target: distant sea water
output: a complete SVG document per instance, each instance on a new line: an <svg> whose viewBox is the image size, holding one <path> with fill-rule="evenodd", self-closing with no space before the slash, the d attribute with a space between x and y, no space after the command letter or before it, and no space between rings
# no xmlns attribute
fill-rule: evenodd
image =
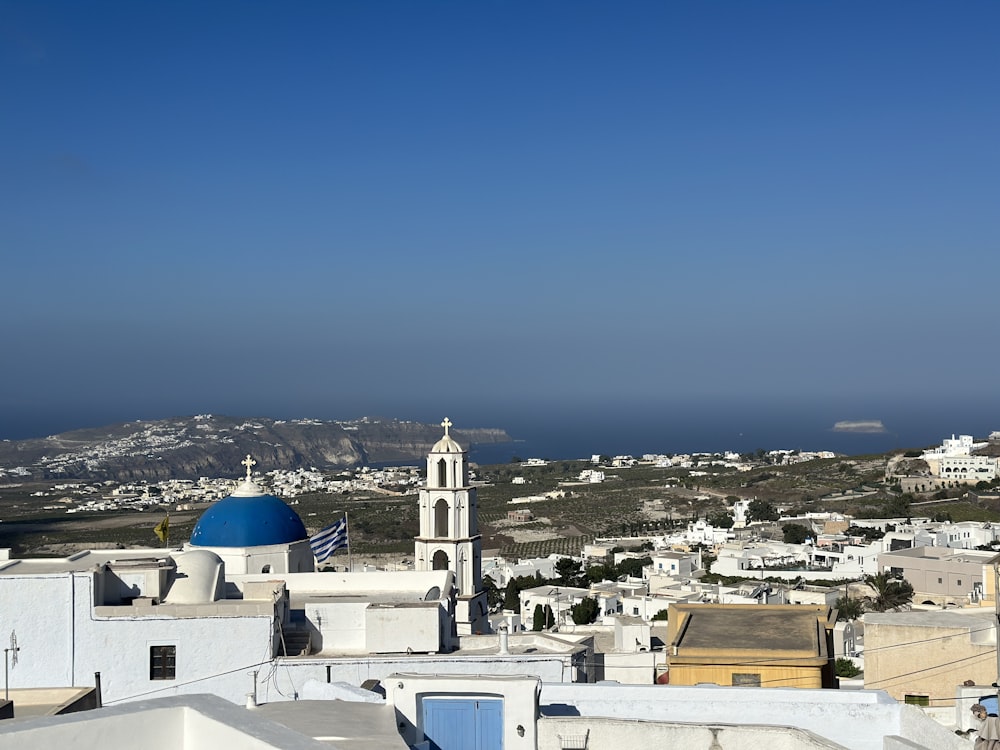
<svg viewBox="0 0 1000 750"><path fill-rule="evenodd" d="M593 454L622 455L736 451L742 453L776 449L825 450L847 455L860 455L936 445L953 433L985 438L991 431L1000 430L1000 410L981 413L975 409L934 412L885 408L851 412L830 408L759 409L749 406L714 410L697 408L586 410L550 415L539 413L528 415L508 414L505 422L495 419L488 424L502 427L515 439L513 443L473 446L469 458L483 464L508 462L512 457L558 459L590 458ZM883 423L883 432L850 432L833 429L838 422L867 420Z"/></svg>
<svg viewBox="0 0 1000 750"><path fill-rule="evenodd" d="M742 453L776 449L827 450L851 456L935 445L952 434L971 434L982 439L1000 428L1000 400L927 407L926 401L846 403L804 401L763 403L749 399L703 400L666 404L585 401L571 405L547 402L490 408L474 401L407 413L406 408L385 408L382 414L434 424L449 415L458 431L464 426L504 428L515 442L471 447L470 458L477 463L507 463L512 457L560 459L590 458L593 454L622 455L736 451ZM110 416L103 413L71 414L65 412L45 418L25 413L0 418L0 438L15 439L38 437L83 427L97 427L139 417L153 419L179 415L175 413L157 414L152 408L140 414ZM876 433L841 432L833 429L837 421L881 421L885 431ZM359 415L313 413L305 406L296 414L258 412L277 418L294 418L308 415L322 419L350 419Z"/></svg>

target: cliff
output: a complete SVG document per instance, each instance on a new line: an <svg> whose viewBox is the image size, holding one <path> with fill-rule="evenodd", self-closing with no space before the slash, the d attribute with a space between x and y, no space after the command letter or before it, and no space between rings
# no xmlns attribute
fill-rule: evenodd
<svg viewBox="0 0 1000 750"><path fill-rule="evenodd" d="M375 463L420 460L442 435L440 426L386 419L367 419L345 422L306 419L286 420L200 415L152 421L139 421L99 428L75 430L41 439L0 442L0 481L20 481L32 479L70 479L134 481L239 474L239 463L247 453L257 461L256 470L309 468L328 470ZM509 442L511 438L501 429L473 428L453 431L454 437L467 448L474 444Z"/></svg>

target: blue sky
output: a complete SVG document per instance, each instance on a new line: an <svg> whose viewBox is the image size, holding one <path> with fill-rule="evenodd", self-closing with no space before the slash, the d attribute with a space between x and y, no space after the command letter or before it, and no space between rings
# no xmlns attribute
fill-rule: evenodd
<svg viewBox="0 0 1000 750"><path fill-rule="evenodd" d="M0 244L4 250L1 295L0 437L23 437L88 424L202 412L345 418L369 414L496 424L515 407L572 409L588 402L722 407L726 403L834 404L830 419L882 418L888 403L940 410L942 399L997 415L996 289L999 277L1000 6L992 2L333 2L0 2Z"/></svg>

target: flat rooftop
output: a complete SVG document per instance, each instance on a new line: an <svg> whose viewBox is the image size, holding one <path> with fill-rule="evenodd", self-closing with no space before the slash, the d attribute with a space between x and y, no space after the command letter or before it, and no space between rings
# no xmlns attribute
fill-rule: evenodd
<svg viewBox="0 0 1000 750"><path fill-rule="evenodd" d="M292 609L303 609L308 604L320 604L327 603L331 604L352 603L377 605L382 604L392 604L398 606L431 606L438 605L440 598L426 599L426 590L410 590L401 589L389 591L378 591L364 592L353 590L341 593L333 592L290 592L290 605Z"/></svg>
<svg viewBox="0 0 1000 750"><path fill-rule="evenodd" d="M157 567L160 561L181 551L177 549L157 549L115 550L89 550L80 552L65 558L20 558L0 561L0 575L24 575L53 574L90 571L104 564L119 562L132 567L145 561L151 567Z"/></svg>
<svg viewBox="0 0 1000 750"><path fill-rule="evenodd" d="M903 625L912 627L977 628L983 628L985 623L992 623L996 621L996 614L992 608L958 608L946 610L912 610L896 612L877 613L873 612L865 613L863 620L866 625L873 624Z"/></svg>
<svg viewBox="0 0 1000 750"><path fill-rule="evenodd" d="M702 605L693 608L686 613L687 620L676 644L682 655L686 649L725 651L740 650L794 651L816 654L818 649L818 617L816 609L792 606L778 610L752 604L740 609L715 608L709 605Z"/></svg>
<svg viewBox="0 0 1000 750"><path fill-rule="evenodd" d="M269 703L252 710L251 713L277 723L318 741L333 744L339 747L376 750L397 748L404 750L409 747L398 732L394 706L386 704L354 702L337 700L300 700Z"/></svg>

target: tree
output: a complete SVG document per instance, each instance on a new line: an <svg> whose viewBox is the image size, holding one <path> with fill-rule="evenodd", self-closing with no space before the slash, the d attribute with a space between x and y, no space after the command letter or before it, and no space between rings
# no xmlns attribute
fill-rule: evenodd
<svg viewBox="0 0 1000 750"><path fill-rule="evenodd" d="M541 604L536 604L533 614L532 625L532 631L542 631L545 626L545 612Z"/></svg>
<svg viewBox="0 0 1000 750"><path fill-rule="evenodd" d="M580 581L582 571L580 562L568 557L562 557L555 562L555 571L561 585L568 586L576 586Z"/></svg>
<svg viewBox="0 0 1000 750"><path fill-rule="evenodd" d="M498 612L503 606L505 599L505 593L500 590L490 576L487 575L482 578L483 588L487 594L488 609L492 613Z"/></svg>
<svg viewBox="0 0 1000 750"><path fill-rule="evenodd" d="M708 523L717 528L732 528L734 524L734 519L729 513L722 511L710 513L707 519Z"/></svg>
<svg viewBox="0 0 1000 750"><path fill-rule="evenodd" d="M846 531L847 536L859 536L864 537L866 541L872 541L882 539L886 534L878 528L874 527L868 527L850 526Z"/></svg>
<svg viewBox="0 0 1000 750"><path fill-rule="evenodd" d="M767 501L758 499L754 499L748 504L747 516L750 521L775 521L779 519L779 514L774 505Z"/></svg>
<svg viewBox="0 0 1000 750"><path fill-rule="evenodd" d="M606 580L614 580L616 577L614 567L601 564L589 566L585 574L587 581L591 583L597 583Z"/></svg>
<svg viewBox="0 0 1000 750"><path fill-rule="evenodd" d="M782 525L783 537L783 542L793 544L802 544L810 537L812 533L810 529L803 525L794 523L791 523Z"/></svg>
<svg viewBox="0 0 1000 750"><path fill-rule="evenodd" d="M896 611L906 606L912 601L913 593L913 586L903 578L897 578L887 571L883 571L874 575L866 575L863 580L874 591L873 595L865 597L865 606L867 610L878 612Z"/></svg>
<svg viewBox="0 0 1000 750"><path fill-rule="evenodd" d="M546 604L544 608L544 617L545 627L548 629L552 629L556 623L553 611L550 605Z"/></svg>
<svg viewBox="0 0 1000 750"><path fill-rule="evenodd" d="M504 593L504 609L511 610L516 612L520 610L520 593L525 590L535 587L545 583L545 579L541 577L540 573L530 576L518 576L510 579Z"/></svg>
<svg viewBox="0 0 1000 750"><path fill-rule="evenodd" d="M503 605L503 609L517 612L520 610L520 590L515 580L511 579L508 583L505 590Z"/></svg>
<svg viewBox="0 0 1000 750"><path fill-rule="evenodd" d="M668 621L668 609L663 609L655 614L651 619L653 621Z"/></svg>
<svg viewBox="0 0 1000 750"><path fill-rule="evenodd" d="M848 621L857 619L863 615L864 611L864 602L859 599L855 599L845 596L837 599L835 606L838 612L837 621Z"/></svg>
<svg viewBox="0 0 1000 750"><path fill-rule="evenodd" d="M642 568L653 563L650 557L645 557L640 559L630 558L625 558L616 567L617 577L626 576L639 579L642 575Z"/></svg>
<svg viewBox="0 0 1000 750"><path fill-rule="evenodd" d="M578 604L571 606L571 613L572 619L575 624L582 625L593 623L596 619L600 608L599 602L595 598L589 597L585 597Z"/></svg>
<svg viewBox="0 0 1000 750"><path fill-rule="evenodd" d="M910 513L910 504L913 498L912 494L907 493L890 498L883 507L883 512L886 517L909 517Z"/></svg>

